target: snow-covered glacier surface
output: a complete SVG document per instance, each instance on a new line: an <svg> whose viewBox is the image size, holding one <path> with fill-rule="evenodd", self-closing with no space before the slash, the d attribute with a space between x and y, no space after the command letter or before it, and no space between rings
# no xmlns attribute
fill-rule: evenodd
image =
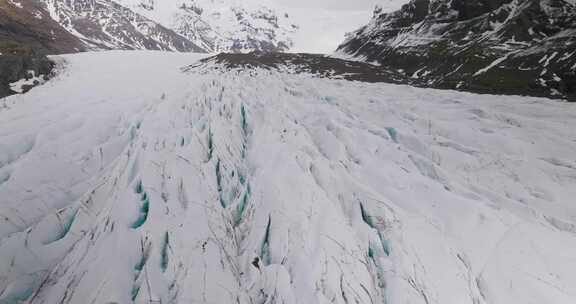
<svg viewBox="0 0 576 304"><path fill-rule="evenodd" d="M576 303L576 105L534 98L493 96L324 79L260 70L217 72L181 71L181 67L194 63L201 55L146 52L106 52L61 56L59 76L27 94L0 99L0 303L395 303L449 304Z"/></svg>

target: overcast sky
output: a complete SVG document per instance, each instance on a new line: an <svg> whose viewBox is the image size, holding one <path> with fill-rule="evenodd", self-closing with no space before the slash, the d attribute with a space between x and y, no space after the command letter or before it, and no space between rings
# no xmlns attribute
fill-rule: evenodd
<svg viewBox="0 0 576 304"><path fill-rule="evenodd" d="M288 11L293 21L300 26L300 30L294 39L295 45L292 51L298 52L331 53L344 41L346 33L355 31L362 26L367 24L371 19L375 5L380 5L387 11L395 10L410 0L269 0Z"/></svg>
<svg viewBox="0 0 576 304"><path fill-rule="evenodd" d="M287 7L312 8L336 9L341 10L367 10L371 11L377 3L387 2L387 0L320 0L277 0L275 1Z"/></svg>

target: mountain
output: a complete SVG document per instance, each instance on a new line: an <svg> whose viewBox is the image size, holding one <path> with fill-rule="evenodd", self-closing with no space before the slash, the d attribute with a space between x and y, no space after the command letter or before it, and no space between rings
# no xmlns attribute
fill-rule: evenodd
<svg viewBox="0 0 576 304"><path fill-rule="evenodd" d="M281 15L259 2L252 3L229 0L162 1L142 0L0 0L0 89L0 97L27 90L33 85L43 81L50 75L54 65L46 58L46 54L72 53L89 50L155 50L189 52L211 52L230 51L234 52L263 51L286 51L293 46L292 36L299 28L290 21L288 14Z"/></svg>
<svg viewBox="0 0 576 304"><path fill-rule="evenodd" d="M576 303L576 187L576 146L574 105L533 97L481 95L382 83L365 83L361 78L337 79L366 69L380 75L375 65L307 55L231 54L207 58L202 54L136 51L112 51L53 56L54 62L66 61L66 67L47 83L21 95L0 99L0 304L171 303L304 304L345 303L478 304Z"/></svg>
<svg viewBox="0 0 576 304"><path fill-rule="evenodd" d="M291 23L287 13L280 15L276 11L258 2L243 2L232 0L199 0L177 1L132 0L24 0L25 6L16 6L17 9L32 16L41 16L45 18L29 18L39 24L49 24L48 29L54 28L55 24L47 17L50 17L60 25L57 33L63 32L62 28L82 42L83 47L74 49L79 50L83 48L94 50L121 49L140 49L194 52L210 52L231 51L235 52L258 51L285 51L293 46L292 37L299 27ZM68 42L57 39L52 44L62 43L61 48L66 49ZM15 0L2 0L8 7L10 3L21 4Z"/></svg>
<svg viewBox="0 0 576 304"><path fill-rule="evenodd" d="M231 51L235 52L258 51L286 51L293 46L292 36L299 28L291 22L289 16L261 3L265 1L206 0L165 1L149 0L116 0L121 4L132 9L140 14L158 22L182 35L210 52Z"/></svg>
<svg viewBox="0 0 576 304"><path fill-rule="evenodd" d="M576 2L572 0L488 0L475 1L454 0L413 0L397 11L385 14L377 8L370 23L354 33L338 48L339 52L402 71L407 75L424 81L432 87L467 90L481 93L522 94L576 100Z"/></svg>
<svg viewBox="0 0 576 304"><path fill-rule="evenodd" d="M51 16L55 20L63 27L83 41L89 49L137 49L160 50L192 52L204 52L202 48L171 30L122 6L114 1L106 0L40 0L44 3Z"/></svg>

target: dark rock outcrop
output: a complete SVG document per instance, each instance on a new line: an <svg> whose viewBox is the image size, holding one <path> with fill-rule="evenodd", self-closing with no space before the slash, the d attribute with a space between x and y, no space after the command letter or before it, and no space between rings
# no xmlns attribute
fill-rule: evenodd
<svg viewBox="0 0 576 304"><path fill-rule="evenodd" d="M22 79L30 79L35 76L42 78L45 80L51 75L54 64L45 56L32 52L22 53L20 49L17 53L3 53L0 57L0 98L17 93L11 89L10 84ZM38 82L33 82L22 87L22 92L26 92L34 86L38 84Z"/></svg>
<svg viewBox="0 0 576 304"><path fill-rule="evenodd" d="M422 86L422 83L406 77L402 74L395 71L384 69L372 64L356 61L350 61L317 54L294 53L260 52L242 53L223 53L203 59L198 62L183 69L184 72L202 73L216 70L226 73L232 70L246 70L259 69L270 70L287 73L300 74L309 74L317 77L335 79L340 79L373 83L382 82L399 84L404 83L408 83L417 86Z"/></svg>

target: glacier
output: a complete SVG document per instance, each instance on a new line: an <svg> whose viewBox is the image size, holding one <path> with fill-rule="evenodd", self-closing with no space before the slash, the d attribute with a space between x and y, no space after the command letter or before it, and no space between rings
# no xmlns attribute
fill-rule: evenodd
<svg viewBox="0 0 576 304"><path fill-rule="evenodd" d="M475 304L576 303L576 113L573 104L532 97L482 95L380 83L371 84L262 69L202 69L186 68L208 55L143 51L114 51L53 56L58 65L57 77L27 93L0 99L0 303L354 303Z"/></svg>

